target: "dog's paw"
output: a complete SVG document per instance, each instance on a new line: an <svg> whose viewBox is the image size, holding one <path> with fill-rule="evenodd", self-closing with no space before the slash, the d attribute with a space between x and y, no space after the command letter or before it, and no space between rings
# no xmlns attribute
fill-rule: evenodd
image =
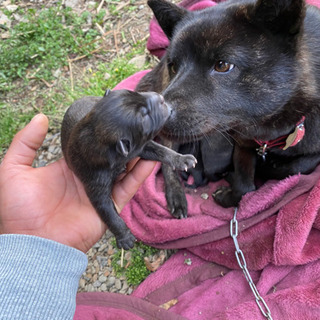
<svg viewBox="0 0 320 320"><path fill-rule="evenodd" d="M182 219L187 217L187 202L185 194L183 190L184 189L178 190L180 191L175 190L167 191L166 194L167 203L168 209L173 217L177 218L178 219Z"/></svg>
<svg viewBox="0 0 320 320"><path fill-rule="evenodd" d="M127 250L132 249L136 241L136 239L129 229L128 229L120 236L116 236L116 243L118 248L121 249Z"/></svg>
<svg viewBox="0 0 320 320"><path fill-rule="evenodd" d="M174 169L182 171L186 171L191 168L193 168L196 166L197 162L196 158L192 155L190 154L186 154L188 155L179 155L174 163L173 162Z"/></svg>
<svg viewBox="0 0 320 320"><path fill-rule="evenodd" d="M231 187L221 186L223 187L219 187L212 195L214 199L217 203L223 207L227 208L230 207L236 207L241 199L241 195L240 197L234 195L234 194Z"/></svg>

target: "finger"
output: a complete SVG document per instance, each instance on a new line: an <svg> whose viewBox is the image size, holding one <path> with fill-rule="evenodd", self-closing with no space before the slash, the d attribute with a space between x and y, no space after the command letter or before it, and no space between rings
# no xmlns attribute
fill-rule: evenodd
<svg viewBox="0 0 320 320"><path fill-rule="evenodd" d="M4 161L5 162L17 165L22 165L31 166L34 159L37 151L43 142L48 130L48 118L42 114L37 114L31 121L28 125L16 134L5 156Z"/></svg>
<svg viewBox="0 0 320 320"><path fill-rule="evenodd" d="M116 183L117 182L123 179L134 167L139 160L140 158L136 157L138 158L135 158L131 160L127 163L125 172L121 173L116 179Z"/></svg>
<svg viewBox="0 0 320 320"><path fill-rule="evenodd" d="M141 158L136 157L138 158L135 158L129 161L126 168L126 171L129 172L132 170L140 159Z"/></svg>
<svg viewBox="0 0 320 320"><path fill-rule="evenodd" d="M120 181L114 186L112 194L113 199L118 212L120 212L128 201L132 198L139 188L140 186L151 173L153 170L157 162L153 161L139 160L127 175Z"/></svg>

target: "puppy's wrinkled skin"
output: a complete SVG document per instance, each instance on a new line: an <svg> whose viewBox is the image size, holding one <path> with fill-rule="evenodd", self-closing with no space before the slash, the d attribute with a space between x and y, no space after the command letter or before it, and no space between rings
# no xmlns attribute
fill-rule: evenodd
<svg viewBox="0 0 320 320"><path fill-rule="evenodd" d="M258 174L267 179L280 179L298 173L310 173L320 161L320 65L320 9L306 5L303 0L234 0L222 2L215 6L201 11L190 12L164 0L149 0L148 4L152 9L160 25L170 40L170 45L165 56L157 67L143 79L142 88L152 84L157 90L159 84L168 83L161 91L166 101L173 108L173 113L160 133L172 141L185 142L200 139L218 131L226 133L234 139L233 163L234 171L230 188L222 188L215 194L215 200L224 207L236 206L245 193L255 190L254 178ZM299 143L285 150L278 148L267 149L266 161L262 161L255 150L258 146L255 140L270 141L293 132L296 125L304 115L305 135Z"/></svg>
<svg viewBox="0 0 320 320"><path fill-rule="evenodd" d="M170 116L171 111L166 104L162 96L154 92L138 93L124 90L108 91L104 97L85 97L73 103L67 111L64 117L61 130L61 140L62 148L67 164L80 179L92 204L102 219L107 225L116 238L118 247L126 249L133 247L135 239L123 220L118 215L111 197L112 186L116 179L125 169L128 161L138 156L145 159L161 161L178 170L185 170L195 166L197 160L191 155L181 155L157 143L152 140L159 132Z"/></svg>

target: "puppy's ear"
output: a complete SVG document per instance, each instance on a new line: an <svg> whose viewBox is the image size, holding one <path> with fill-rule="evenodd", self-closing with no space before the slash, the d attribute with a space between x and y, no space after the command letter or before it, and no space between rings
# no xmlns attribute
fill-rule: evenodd
<svg viewBox="0 0 320 320"><path fill-rule="evenodd" d="M187 10L172 3L164 0L148 0L148 5L152 10L160 26L168 38L171 40L175 26L188 12Z"/></svg>
<svg viewBox="0 0 320 320"><path fill-rule="evenodd" d="M109 89L108 88L105 92L104 97L110 94L111 90Z"/></svg>
<svg viewBox="0 0 320 320"><path fill-rule="evenodd" d="M258 0L258 1L254 8L254 20L270 30L274 33L286 33L290 35L294 35L298 33L302 25L305 14L305 0Z"/></svg>
<svg viewBox="0 0 320 320"><path fill-rule="evenodd" d="M121 154L126 157L127 157L131 150L131 142L127 139L120 139L117 143L116 148L117 152Z"/></svg>

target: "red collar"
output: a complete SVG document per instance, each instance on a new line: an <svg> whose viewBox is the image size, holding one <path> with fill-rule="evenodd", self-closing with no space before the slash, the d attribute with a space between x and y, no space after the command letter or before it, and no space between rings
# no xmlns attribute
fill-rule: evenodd
<svg viewBox="0 0 320 320"><path fill-rule="evenodd" d="M303 138L305 133L304 120L305 122L305 116L302 116L302 117L298 123L297 123L295 128L293 132L288 135L285 135L269 141L264 141L255 139L255 142L260 146L257 150L259 155L263 157L265 160L266 150L275 147L277 147L283 150L285 150L290 147L292 147L299 143Z"/></svg>

